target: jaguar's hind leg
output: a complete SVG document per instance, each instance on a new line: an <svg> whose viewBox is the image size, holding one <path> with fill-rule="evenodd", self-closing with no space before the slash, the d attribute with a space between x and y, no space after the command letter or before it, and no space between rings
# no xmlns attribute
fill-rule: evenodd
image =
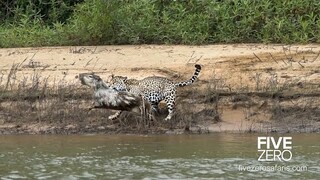
<svg viewBox="0 0 320 180"><path fill-rule="evenodd" d="M169 96L166 96L165 100L169 114L168 115L164 120L167 121L171 119L175 112L175 94L176 94L174 90Z"/></svg>

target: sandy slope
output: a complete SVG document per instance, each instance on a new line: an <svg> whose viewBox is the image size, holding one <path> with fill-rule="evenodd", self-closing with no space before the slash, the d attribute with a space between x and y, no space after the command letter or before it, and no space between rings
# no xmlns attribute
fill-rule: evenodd
<svg viewBox="0 0 320 180"><path fill-rule="evenodd" d="M230 82L232 82L232 76L238 75L247 76L246 72L262 72L272 68L278 75L297 76L301 75L309 80L313 80L318 79L319 73L309 76L304 73L307 71L317 70L320 64L320 58L318 54L320 50L320 46L316 45L291 46L273 45L245 44L238 44L236 45L220 45L198 46L162 46L152 45L130 46L109 46L87 47L56 47L0 49L0 66L1 72L5 74L13 63L22 63L23 69L22 74L33 73L32 65L40 67L36 69L43 69L43 74L52 76L58 79L66 75L67 79L72 80L75 74L86 71L93 71L102 74L108 75L112 73L130 76L137 78L141 78L150 75L162 74L159 70L170 70L188 78L193 71L193 64L196 62L204 66L201 76L202 81L210 79L214 75L231 77Z"/></svg>
<svg viewBox="0 0 320 180"><path fill-rule="evenodd" d="M168 76L171 78L179 80L189 78L193 72L195 63L201 64L203 68L200 78L200 82L193 86L204 87L216 80L223 79L223 84L220 88L227 88L237 91L244 87L257 88L257 78L264 83L270 83L270 81L276 81L280 84L290 81L298 84L302 82L305 84L317 84L320 80L320 59L319 55L320 51L320 45L294 45L290 46L280 45L240 44L233 45L184 46L149 45L127 46L57 47L25 48L18 48L0 49L0 71L3 84L13 63L20 63L20 69L17 75L17 80L21 80L21 77L28 77L35 72L40 72L42 78L49 77L50 83L55 83L63 78L68 83L78 83L75 77L78 73L85 72L95 72L105 78L111 74L124 75L133 78L141 79L144 77L153 75ZM225 110L222 116L223 122L218 125L214 125L210 128L214 131L237 130L251 126L250 122L245 121L245 114L240 111Z"/></svg>

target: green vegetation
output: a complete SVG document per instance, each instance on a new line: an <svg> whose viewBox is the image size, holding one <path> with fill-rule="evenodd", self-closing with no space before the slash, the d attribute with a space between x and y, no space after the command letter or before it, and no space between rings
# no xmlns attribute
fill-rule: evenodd
<svg viewBox="0 0 320 180"><path fill-rule="evenodd" d="M281 1L275 0L228 0L224 1L216 0L183 0L179 1L165 0L35 0L31 1L17 0L6 0L0 2L0 47L43 46L70 45L130 44L198 44L221 43L253 42L274 43L320 43L320 0L285 0Z"/></svg>

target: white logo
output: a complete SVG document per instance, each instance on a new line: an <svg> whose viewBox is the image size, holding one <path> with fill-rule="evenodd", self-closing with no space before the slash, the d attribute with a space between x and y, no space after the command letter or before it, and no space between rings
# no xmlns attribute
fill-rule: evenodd
<svg viewBox="0 0 320 180"><path fill-rule="evenodd" d="M281 137L277 138L271 137L258 137L257 141L258 149L259 156L258 161L278 161L276 160L283 161L290 161L292 158L292 151L291 153L292 145L292 137Z"/></svg>

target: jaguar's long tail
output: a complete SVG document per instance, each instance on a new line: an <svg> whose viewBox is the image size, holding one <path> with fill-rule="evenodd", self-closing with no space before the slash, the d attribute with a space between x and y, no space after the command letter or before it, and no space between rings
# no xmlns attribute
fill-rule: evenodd
<svg viewBox="0 0 320 180"><path fill-rule="evenodd" d="M199 75L201 70L201 66L198 64L196 64L195 67L196 68L195 71L193 75L189 80L176 83L176 85L175 83L176 87L181 87L185 86L190 85L197 79Z"/></svg>

